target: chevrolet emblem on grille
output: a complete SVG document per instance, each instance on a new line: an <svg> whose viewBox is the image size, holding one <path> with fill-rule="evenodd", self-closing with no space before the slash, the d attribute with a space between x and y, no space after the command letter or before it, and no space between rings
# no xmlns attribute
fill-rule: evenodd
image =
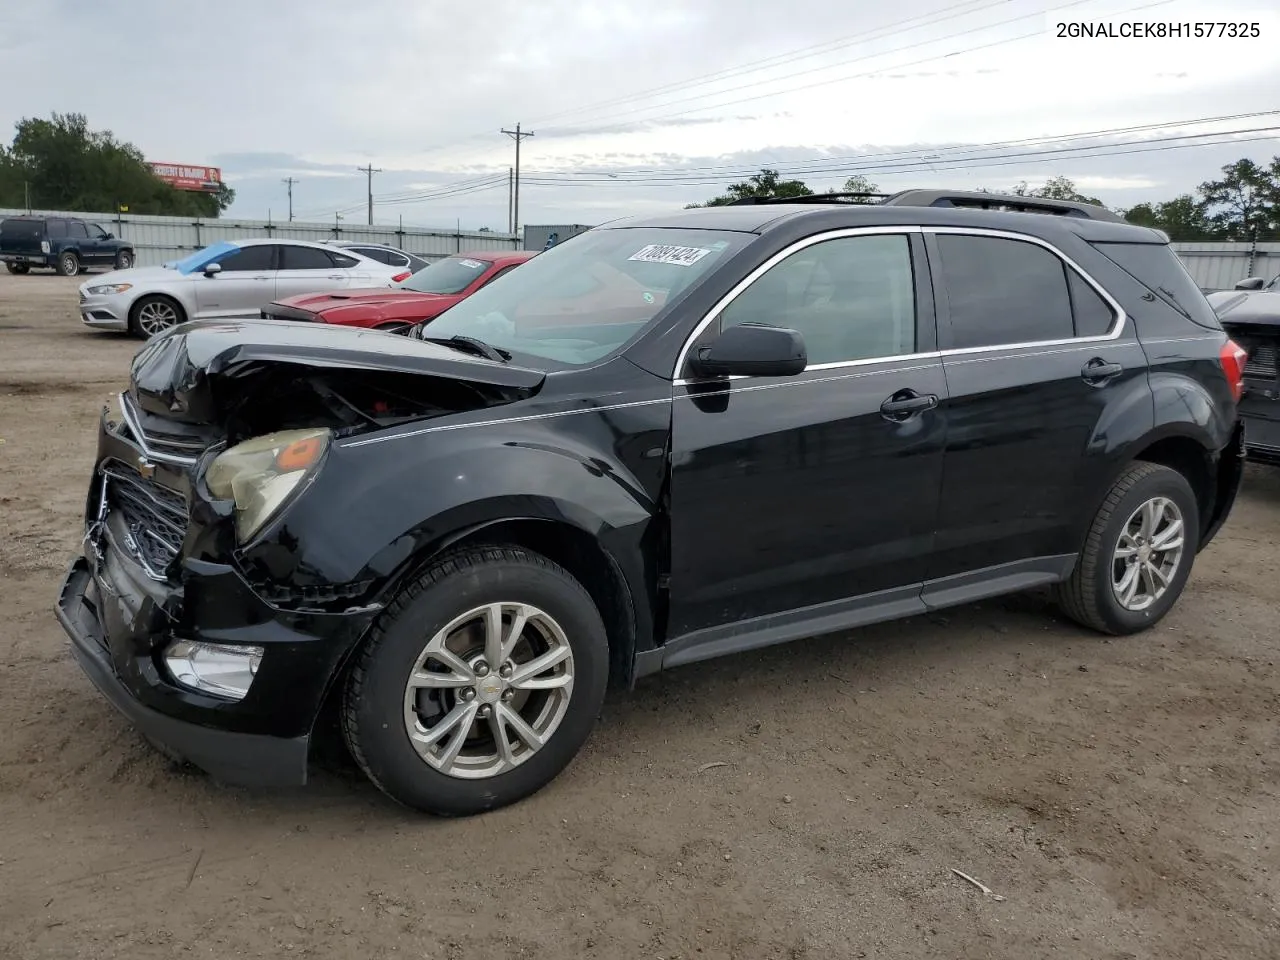
<svg viewBox="0 0 1280 960"><path fill-rule="evenodd" d="M149 480L154 479L156 468L154 464L144 458L138 458L138 472L144 479Z"/></svg>

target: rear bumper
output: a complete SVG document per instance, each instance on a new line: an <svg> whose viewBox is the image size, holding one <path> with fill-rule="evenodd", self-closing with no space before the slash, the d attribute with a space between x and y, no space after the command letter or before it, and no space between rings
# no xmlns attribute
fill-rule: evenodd
<svg viewBox="0 0 1280 960"><path fill-rule="evenodd" d="M43 254L22 254L4 253L0 255L0 262L20 264L26 264L32 266L48 266L54 263L54 258Z"/></svg>
<svg viewBox="0 0 1280 960"><path fill-rule="evenodd" d="M310 737L283 738L216 729L171 717L139 702L116 674L108 653L107 642L100 614L91 598L93 578L87 559L78 558L68 571L59 594L56 615L71 641L72 653L86 675L108 701L162 751L173 758L188 761L221 781L246 786L281 786L305 784Z"/></svg>

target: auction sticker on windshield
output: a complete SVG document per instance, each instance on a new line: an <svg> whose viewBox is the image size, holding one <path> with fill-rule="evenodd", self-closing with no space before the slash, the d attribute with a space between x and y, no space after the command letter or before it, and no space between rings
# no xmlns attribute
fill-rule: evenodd
<svg viewBox="0 0 1280 960"><path fill-rule="evenodd" d="M652 244L644 247L628 258L631 261L671 264L683 266L691 266L712 251L704 248Z"/></svg>

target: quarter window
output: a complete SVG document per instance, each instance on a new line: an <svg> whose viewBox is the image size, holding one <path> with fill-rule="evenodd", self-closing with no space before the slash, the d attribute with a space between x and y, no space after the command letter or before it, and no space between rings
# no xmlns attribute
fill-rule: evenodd
<svg viewBox="0 0 1280 960"><path fill-rule="evenodd" d="M721 316L721 328L744 323L759 323L795 329L803 336L810 365L897 356L916 351L916 308L909 238L903 235L868 235L833 239L814 244L791 255L766 272L730 303Z"/></svg>
<svg viewBox="0 0 1280 960"><path fill-rule="evenodd" d="M952 348L967 348L1070 339L1075 333L1064 261L1046 249L1030 242L992 237L939 234L936 238L949 308Z"/></svg>
<svg viewBox="0 0 1280 960"><path fill-rule="evenodd" d="M344 269L355 267L361 262L356 259L340 253L333 252L329 252L328 256L332 259L333 266Z"/></svg>
<svg viewBox="0 0 1280 960"><path fill-rule="evenodd" d="M49 220L47 227L47 236L51 239L60 239L67 237L67 223L63 220Z"/></svg>

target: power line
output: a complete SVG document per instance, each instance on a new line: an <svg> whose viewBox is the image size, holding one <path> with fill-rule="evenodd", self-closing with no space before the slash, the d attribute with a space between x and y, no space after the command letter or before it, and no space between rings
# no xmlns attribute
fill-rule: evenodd
<svg viewBox="0 0 1280 960"><path fill-rule="evenodd" d="M1276 140L1280 138L1280 126L1167 138L1145 142L1156 146L1138 146L1128 150L1111 148L1130 146L1140 142L1115 144L1111 146L1095 145L1057 150L1041 153L1035 152L995 157L960 158L940 166L926 160L890 165L847 166L836 170L818 172L845 174L860 172L894 174L907 173L927 169L938 171L979 169L1024 164L1034 160L1054 161L1066 158L1049 155L1077 150L1102 152L1079 153L1069 159L1082 159L1164 152L1170 150ZM709 178L701 180L633 180L625 182L642 185L673 184L685 186L722 184L725 178ZM540 186L561 186L623 182L611 180L589 181L529 177L526 182ZM1201 140L1191 143L1169 144L1165 140L1190 139L1194 137L1223 137L1219 140ZM1246 137L1236 135L1256 131L1266 131L1266 135Z"/></svg>
<svg viewBox="0 0 1280 960"><path fill-rule="evenodd" d="M513 235L519 232L519 200L521 143L524 138L531 137L535 135L532 131L521 131L521 124L517 123L514 131L501 128L500 132L512 138L515 142L515 162L514 167L513 190L511 197L511 222Z"/></svg>
<svg viewBox="0 0 1280 960"><path fill-rule="evenodd" d="M287 177L281 181L287 185L288 197L288 221L293 222L293 185L299 181L292 177Z"/></svg>
<svg viewBox="0 0 1280 960"><path fill-rule="evenodd" d="M887 67L883 67L861 73L827 79L789 88L691 108L657 116L640 118L637 122L649 123L678 118L692 113L722 108L869 77L891 70L898 70L960 55L979 51L1043 35L1042 28L1027 33ZM1094 0L1072 0L1046 10L1007 19L995 23L958 32L939 38L908 44L883 53L854 58L835 65L813 68L765 81L759 81L722 91L728 93L797 77L882 56L949 40L1034 17L1042 17L1046 14L1092 2ZM702 98L692 97L621 112L614 117L683 103ZM1168 4L1173 0L1154 0L1156 1L1124 10L1125 14ZM569 130L580 128L584 124L573 124L560 129Z"/></svg>
<svg viewBox="0 0 1280 960"><path fill-rule="evenodd" d="M366 173L368 186L367 193L367 221L368 225L373 225L373 205L372 178L373 174L383 172L380 168L374 168L370 164L365 167L356 169L362 172Z"/></svg>
<svg viewBox="0 0 1280 960"><path fill-rule="evenodd" d="M1243 120L1280 115L1280 109L1243 113L1136 125L1064 134L1044 135L980 144L937 145L909 150L827 157L788 161L760 161L752 165L732 164L680 167L641 167L613 170L555 171L533 172L530 176L605 176L620 182L628 182L628 176L639 174L670 175L691 174L701 171L718 171L720 176L747 176L763 168L788 167L793 175L801 165L828 164L846 161L858 162L880 158L887 160L926 155L936 160L940 151L962 154L1007 147L1078 140L1222 122Z"/></svg>

